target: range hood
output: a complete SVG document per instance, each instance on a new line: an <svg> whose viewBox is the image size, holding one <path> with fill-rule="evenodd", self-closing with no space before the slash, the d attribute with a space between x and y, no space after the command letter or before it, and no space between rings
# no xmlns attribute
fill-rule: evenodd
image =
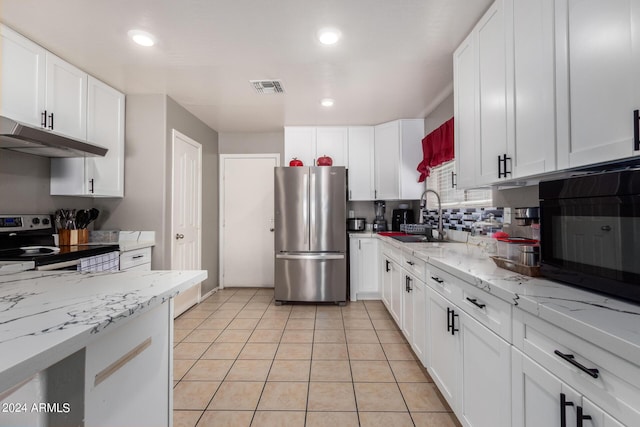
<svg viewBox="0 0 640 427"><path fill-rule="evenodd" d="M74 157L103 156L107 153L108 149L104 147L71 138L49 131L32 127L0 115L0 149L7 149L40 156L49 157Z"/></svg>

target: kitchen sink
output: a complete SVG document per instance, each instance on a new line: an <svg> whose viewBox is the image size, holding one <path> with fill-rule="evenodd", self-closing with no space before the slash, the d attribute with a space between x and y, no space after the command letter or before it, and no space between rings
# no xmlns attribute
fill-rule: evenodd
<svg viewBox="0 0 640 427"><path fill-rule="evenodd" d="M422 243L430 241L426 235L395 235L393 236L389 236L392 238L399 241L407 243Z"/></svg>
<svg viewBox="0 0 640 427"><path fill-rule="evenodd" d="M394 239L406 243L445 243L445 241L438 240L434 238L430 238L425 235L409 234L407 235L396 235L388 236Z"/></svg>

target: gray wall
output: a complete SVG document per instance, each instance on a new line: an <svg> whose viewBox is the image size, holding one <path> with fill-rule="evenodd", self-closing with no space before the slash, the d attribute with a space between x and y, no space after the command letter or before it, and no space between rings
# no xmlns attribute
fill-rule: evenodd
<svg viewBox="0 0 640 427"><path fill-rule="evenodd" d="M125 160L125 190L123 199L114 199L96 200L95 206L102 211L95 228L107 229L146 230L156 231L156 245L153 250L152 267L156 269L171 268L165 253L165 236L163 232L167 221L165 213L166 171L166 96L159 95L129 95L126 99Z"/></svg>
<svg viewBox="0 0 640 427"><path fill-rule="evenodd" d="M167 147L167 159L171 159L172 131L174 129L194 140L202 145L202 262L202 269L208 270L208 278L202 283L202 294L218 287L218 263L219 259L218 250L218 201L219 197L218 192L218 133L207 126L172 99L167 97L166 131ZM171 180L171 162L168 160L166 178L165 182L168 190L166 194L165 217L170 218L171 208L171 196L170 192ZM165 239L165 252L170 259L172 239ZM171 227L170 220L165 225L165 235L170 237Z"/></svg>
<svg viewBox="0 0 640 427"><path fill-rule="evenodd" d="M284 149L284 132L266 132L262 133L220 133L219 138L219 154L245 154L268 153L280 153L280 164L284 165L283 161Z"/></svg>
<svg viewBox="0 0 640 427"><path fill-rule="evenodd" d="M425 135L429 134L440 126L454 115L454 100L453 93L452 93L442 101L425 119Z"/></svg>
<svg viewBox="0 0 640 427"><path fill-rule="evenodd" d="M125 199L96 200L96 206L103 212L97 226L104 229L150 230L156 231L156 245L153 250L152 265L154 269L171 269L171 168L172 128L202 144L202 173L203 177L202 206L202 269L208 270L208 278L202 285L203 294L218 286L218 155L218 134L166 95L128 95L126 107Z"/></svg>
<svg viewBox="0 0 640 427"><path fill-rule="evenodd" d="M84 209L92 207L93 201L89 198L54 196L50 196L50 158L42 157L0 149L0 213L13 214L36 214L53 213L56 209L67 208Z"/></svg>

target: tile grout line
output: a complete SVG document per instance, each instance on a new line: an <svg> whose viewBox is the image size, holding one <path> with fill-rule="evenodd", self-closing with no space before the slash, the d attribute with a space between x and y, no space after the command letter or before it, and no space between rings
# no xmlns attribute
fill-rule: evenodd
<svg viewBox="0 0 640 427"><path fill-rule="evenodd" d="M372 312L383 311L386 315L387 319L381 320L389 320L390 314L386 308L383 310L370 310L369 306L363 303L364 312L366 313L367 319L372 325L372 330L380 347L383 351L387 367L391 372L398 391L403 399L407 413L410 417L412 424L416 425L406 400L400 389L397 374L392 368L388 352L391 350L386 350L382 344L380 334L381 331L385 331L385 329L378 330L373 323ZM307 381L307 390L304 419L305 425L308 421L310 396L310 385L312 381L311 374L314 359L313 354L316 344L317 331L322 330L317 328L318 320L329 319L335 318L331 315L318 318L319 313L317 304L314 305L313 327L311 337L311 354L309 362L309 369ZM251 422L253 423L256 418L258 407L266 389L266 384L273 369L278 352L282 347L284 334L287 330L287 326L292 319L293 308L287 312L286 317L282 317L286 321L277 341L275 351L271 359L260 395L257 401L256 407L252 412ZM358 421L358 425L361 425L360 414L355 387L356 382L354 378L350 351L349 350L349 342L347 336L347 332L352 330L347 330L345 319L346 316L352 319L347 311L340 307L340 319L342 323L341 331L344 335L344 339L351 378L351 382L353 389L356 416ZM252 359L240 359L240 356L250 342L251 338L256 331L260 331L257 325L265 318L273 301L271 297L271 301L267 303L267 308L264 309L260 318L257 318L257 323L250 329L246 329L250 332L246 339L242 342L242 346L233 360L229 369L221 380L220 384L227 380L235 364L240 360L254 360ZM229 325L236 320L242 311L247 309L247 305L250 304L252 299L259 295L255 290L247 299L234 315L229 322L206 348L190 368L182 375L181 379L177 381L176 386L182 381L199 361L205 360L201 358L224 332L229 331ZM175 346L180 343L184 343L188 336L197 331L199 327L219 310L224 310L223 304L232 302L231 299L236 296L236 291L223 300L206 318L193 318L195 319L203 319L180 340ZM201 412L196 422L200 422L207 411L207 408L220 390L219 385L204 410L192 410ZM412 356L412 361L417 363L418 359L409 344ZM266 411L277 412L293 411L286 409L269 409ZM427 412L450 413L446 411L421 411ZM408 344L404 338L401 344ZM321 411L324 412L343 412L341 411ZM397 328L389 331L399 332ZM220 411L237 411L229 409ZM266 301L254 301L263 303ZM355 310L354 313L362 310ZM301 317L302 320L307 317ZM271 330L279 330L277 329L268 329ZM290 330L295 332L295 329ZM281 317L274 317L276 319Z"/></svg>
<svg viewBox="0 0 640 427"><path fill-rule="evenodd" d="M344 312L342 312L342 316L344 332L345 336L345 345L347 353L347 358L349 366L349 369L351 377L351 383L353 391L355 408L356 412L356 417L358 422L358 426L361 427L360 412L358 409L358 404L356 392L355 388L355 383L353 375L353 371L351 361L347 336L346 330L346 326L344 323ZM366 311L366 305L365 308ZM368 317L368 311L367 314Z"/></svg>

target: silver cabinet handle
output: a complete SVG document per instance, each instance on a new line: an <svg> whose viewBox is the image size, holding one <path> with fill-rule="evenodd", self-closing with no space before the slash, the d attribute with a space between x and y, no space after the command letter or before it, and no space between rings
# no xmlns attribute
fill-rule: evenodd
<svg viewBox="0 0 640 427"><path fill-rule="evenodd" d="M334 253L311 253L307 254L303 253L297 254L276 254L276 259L295 260L337 260L346 258L344 254Z"/></svg>
<svg viewBox="0 0 640 427"><path fill-rule="evenodd" d="M176 238L177 240L182 239L184 238L184 234L182 234L178 233L177 235L176 233Z"/></svg>

